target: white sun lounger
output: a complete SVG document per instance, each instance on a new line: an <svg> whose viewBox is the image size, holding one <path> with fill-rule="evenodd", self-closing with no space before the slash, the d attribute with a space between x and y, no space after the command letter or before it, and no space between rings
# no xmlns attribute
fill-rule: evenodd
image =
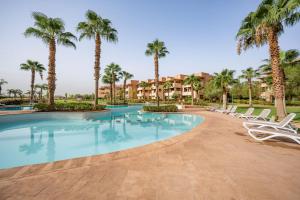
<svg viewBox="0 0 300 200"><path fill-rule="evenodd" d="M275 122L269 122L256 120L243 122L243 126L248 130L253 129L257 130L262 129L269 128L274 129L277 131L286 131L297 134L297 132L290 123L296 115L295 113L291 113L287 116L281 121L277 123Z"/></svg>
<svg viewBox="0 0 300 200"><path fill-rule="evenodd" d="M300 144L300 136L299 134L286 131L280 130L261 129L253 128L254 129L249 129L248 132L249 135L256 140L261 141L262 141L277 137L282 137L289 138L293 140L299 144Z"/></svg>
<svg viewBox="0 0 300 200"><path fill-rule="evenodd" d="M237 106L233 106L231 110L228 112L226 111L222 113L226 114L232 114L236 113Z"/></svg>
<svg viewBox="0 0 300 200"><path fill-rule="evenodd" d="M254 108L250 107L250 109L249 107L245 113L237 113L235 116L239 118L244 118L253 117L252 112L253 114Z"/></svg>
<svg viewBox="0 0 300 200"><path fill-rule="evenodd" d="M219 109L215 110L216 112L225 113L223 112L228 112L232 109L232 105L230 105L226 108L228 109Z"/></svg>
<svg viewBox="0 0 300 200"><path fill-rule="evenodd" d="M271 109L263 109L260 114L256 116L252 116L244 117L245 118L248 120L259 120L268 121L268 117L271 112Z"/></svg>

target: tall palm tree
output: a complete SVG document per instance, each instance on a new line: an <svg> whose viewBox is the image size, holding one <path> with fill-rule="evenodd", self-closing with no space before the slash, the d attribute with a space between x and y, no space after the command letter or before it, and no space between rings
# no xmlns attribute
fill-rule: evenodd
<svg viewBox="0 0 300 200"><path fill-rule="evenodd" d="M171 81L166 81L163 86L163 88L167 90L168 94L168 100L170 100L170 90L173 85Z"/></svg>
<svg viewBox="0 0 300 200"><path fill-rule="evenodd" d="M0 79L0 96L2 95L1 91L2 93L2 85L9 83L3 79Z"/></svg>
<svg viewBox="0 0 300 200"><path fill-rule="evenodd" d="M143 81L138 85L143 88L143 98L145 101L145 89L150 86L150 84L144 81Z"/></svg>
<svg viewBox="0 0 300 200"><path fill-rule="evenodd" d="M113 102L113 86L112 77L110 73L109 72L105 72L105 73L102 77L102 82L106 84L109 84L110 86L110 104L114 103Z"/></svg>
<svg viewBox="0 0 300 200"><path fill-rule="evenodd" d="M48 97L49 110L54 108L54 97L56 86L55 82L56 80L55 64L56 50L56 45L59 44L63 45L67 47L72 47L75 49L76 47L72 40L78 40L71 32L65 32L65 26L63 21L59 18L54 18L48 17L44 14L39 12L33 12L32 16L35 20L34 27L27 28L24 34L26 37L33 36L40 39L48 45L49 49L48 78L49 99Z"/></svg>
<svg viewBox="0 0 300 200"><path fill-rule="evenodd" d="M105 69L105 74L106 74L111 76L112 86L112 91L113 103L115 104L116 88L115 82L119 81L120 77L121 68L118 64L112 63L108 65L107 65Z"/></svg>
<svg viewBox="0 0 300 200"><path fill-rule="evenodd" d="M132 73L131 75L130 73L125 71L121 71L120 74L121 78L123 78L123 93L124 91L123 95L124 105L126 101L126 84L127 80L132 79L134 77Z"/></svg>
<svg viewBox="0 0 300 200"><path fill-rule="evenodd" d="M184 81L184 85L190 85L191 87L191 95L192 105L194 105L194 85L198 82L200 81L198 77L193 74L191 75L186 77Z"/></svg>
<svg viewBox="0 0 300 200"><path fill-rule="evenodd" d="M117 30L113 28L112 27L111 21L107 19L104 19L95 12L91 10L88 10L85 15L86 17L86 21L78 23L77 27L77 31L81 33L80 34L79 40L82 40L83 38L90 39L94 39L95 41L95 55L94 68L95 90L95 97L94 102L95 108L98 103L98 90L99 86L100 70L100 64L101 46L102 42L101 39L103 39L109 42L117 42L118 39L117 34Z"/></svg>
<svg viewBox="0 0 300 200"><path fill-rule="evenodd" d="M45 71L46 70L42 64L37 61L29 60L27 60L26 63L24 63L20 64L20 68L21 70L30 71L31 73L31 83L30 88L31 86L30 103L32 103L33 102L35 81L35 74L38 72L42 80L43 78L43 71Z"/></svg>
<svg viewBox="0 0 300 200"><path fill-rule="evenodd" d="M300 1L298 0L263 0L258 7L255 12L250 12L245 18L242 22L242 24L237 34L238 46L238 53L240 53L242 48L245 50L249 48L254 46L258 47L268 43L269 47L269 52L271 60L273 83L273 88L275 99L275 104L278 118L283 118L286 114L285 110L284 93L284 88L283 71L280 66L280 54L279 49L278 38L284 31L284 26L292 26L296 24L300 19L300 11L299 13Z"/></svg>
<svg viewBox="0 0 300 200"><path fill-rule="evenodd" d="M249 107L252 107L253 106L252 101L252 90L253 86L252 83L253 79L259 76L258 70L255 70L251 67L247 68L246 70L242 70L242 75L239 76L239 78L244 79L247 81L248 85L249 101Z"/></svg>
<svg viewBox="0 0 300 200"><path fill-rule="evenodd" d="M227 105L227 96L229 88L229 86L233 84L235 81L234 77L233 76L235 71L233 70L225 69L220 73L215 73L214 76L214 85L218 88L222 89L223 95L223 109L226 109Z"/></svg>
<svg viewBox="0 0 300 200"><path fill-rule="evenodd" d="M156 95L157 106L159 106L159 58L163 58L164 57L169 53L166 47L165 46L164 42L160 41L157 39L152 42L153 43L148 43L147 46L147 48L145 52L145 55L150 56L154 56L155 75Z"/></svg>

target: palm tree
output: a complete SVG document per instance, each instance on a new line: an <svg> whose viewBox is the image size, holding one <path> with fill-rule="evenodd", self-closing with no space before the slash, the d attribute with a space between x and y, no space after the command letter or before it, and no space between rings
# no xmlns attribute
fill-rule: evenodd
<svg viewBox="0 0 300 200"><path fill-rule="evenodd" d="M43 94L43 90L47 90L48 87L47 84L36 84L35 87L36 88L40 89L39 94L39 99L42 100Z"/></svg>
<svg viewBox="0 0 300 200"><path fill-rule="evenodd" d="M10 99L11 95L12 94L14 93L14 89L7 89L7 93Z"/></svg>
<svg viewBox="0 0 300 200"><path fill-rule="evenodd" d="M160 41L157 39L152 42L153 43L148 43L147 46L147 48L145 52L145 55L150 56L154 56L155 75L156 95L157 106L159 106L159 58L163 58L164 57L169 53L166 47L165 46L164 42Z"/></svg>
<svg viewBox="0 0 300 200"><path fill-rule="evenodd" d="M54 95L56 87L55 83L56 79L55 65L56 45L59 44L63 45L67 47L71 47L76 48L75 44L71 41L78 39L70 32L65 32L65 26L63 21L59 18L52 18L48 17L44 14L39 12L33 12L32 16L35 20L34 27L27 28L24 34L26 37L33 36L40 39L48 45L49 49L48 78L49 100L48 98L49 109L54 109Z"/></svg>
<svg viewBox="0 0 300 200"><path fill-rule="evenodd" d="M223 109L226 109L227 105L227 95L229 88L229 86L235 82L235 80L233 76L235 71L233 70L225 69L220 73L215 73L214 76L215 76L213 80L214 80L214 85L218 88L222 89L223 95Z"/></svg>
<svg viewBox="0 0 300 200"><path fill-rule="evenodd" d="M106 72L102 77L102 82L106 84L109 84L110 86L110 104L112 104L113 98L113 86L112 77L110 73L108 72Z"/></svg>
<svg viewBox="0 0 300 200"><path fill-rule="evenodd" d="M111 21L107 19L104 19L96 13L94 11L88 10L85 15L86 16L86 20L87 21L78 23L77 30L80 34L79 40L82 40L83 38L90 39L94 39L95 41L95 57L94 68L95 90L95 97L94 104L95 108L98 103L98 90L99 86L100 70L100 63L101 47L101 43L102 43L101 39L103 39L109 42L117 42L118 38L117 37L117 30L113 28L112 29Z"/></svg>
<svg viewBox="0 0 300 200"><path fill-rule="evenodd" d="M244 79L246 80L248 84L249 100L249 107L252 107L253 106L252 101L252 86L253 88L252 84L253 78L255 78L259 76L260 75L257 70L255 70L251 67L247 68L246 70L242 70L242 75L239 76L239 78Z"/></svg>
<svg viewBox="0 0 300 200"><path fill-rule="evenodd" d="M2 85L9 83L3 79L0 79L0 96L2 95L1 91L2 93Z"/></svg>
<svg viewBox="0 0 300 200"><path fill-rule="evenodd" d="M194 105L194 85L198 82L200 82L199 78L193 74L191 75L186 77L184 81L184 85L190 85L191 87L191 91L192 105Z"/></svg>
<svg viewBox="0 0 300 200"><path fill-rule="evenodd" d="M118 80L119 82L120 76L121 68L118 64L112 63L108 65L107 65L105 69L105 74L109 75L111 76L112 86L112 92L113 102L115 105L116 88L115 84Z"/></svg>
<svg viewBox="0 0 300 200"><path fill-rule="evenodd" d="M123 95L124 105L126 101L126 93L125 95L126 91L126 84L127 80L132 79L134 77L132 73L131 75L130 73L125 71L121 71L120 74L120 75L123 79L123 90L124 94Z"/></svg>
<svg viewBox="0 0 300 200"><path fill-rule="evenodd" d="M46 70L42 64L37 61L27 60L27 62L25 63L20 64L20 69L23 70L27 71L31 71L31 83L30 88L31 86L30 103L32 103L33 102L34 92L35 77L36 71L40 76L42 80L43 78L43 71L45 71Z"/></svg>
<svg viewBox="0 0 300 200"><path fill-rule="evenodd" d="M282 70L280 66L280 54L279 49L278 38L284 31L284 26L292 26L296 24L300 19L300 14L299 10L300 2L299 0L263 0L255 12L250 12L245 18L242 22L242 24L237 34L238 46L238 53L240 53L242 48L246 50L251 47L255 46L258 47L268 43L269 47L269 52L271 60L273 83L273 88L275 99L275 104L278 118L283 118L286 114L285 110L284 95L284 85L283 74Z"/></svg>
<svg viewBox="0 0 300 200"><path fill-rule="evenodd" d="M204 87L203 88L202 83L199 79L198 81L194 82L193 86L195 91L196 91L196 95L197 99L200 99L200 95L199 97L200 89L201 91Z"/></svg>
<svg viewBox="0 0 300 200"><path fill-rule="evenodd" d="M143 88L143 98L145 101L145 90L148 86L149 87L150 84L144 81L143 81L138 85Z"/></svg>
<svg viewBox="0 0 300 200"><path fill-rule="evenodd" d="M168 94L168 101L170 98L170 89L173 85L171 81L166 81L163 86L163 88L167 90Z"/></svg>
<svg viewBox="0 0 300 200"><path fill-rule="evenodd" d="M16 89L15 92L17 96L18 94L21 100L23 96L23 91L20 89Z"/></svg>

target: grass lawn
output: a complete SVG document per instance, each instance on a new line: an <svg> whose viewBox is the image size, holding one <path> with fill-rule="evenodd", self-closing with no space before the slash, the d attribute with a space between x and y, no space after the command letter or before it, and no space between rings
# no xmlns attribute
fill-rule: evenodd
<svg viewBox="0 0 300 200"><path fill-rule="evenodd" d="M275 115L275 107L270 105L254 105L255 111L254 109L254 114L257 115L264 109L266 108L271 109L271 116ZM294 119L295 121L300 122L300 106L287 106L287 112L290 113L295 113L297 114L295 118ZM238 107L237 112L243 113L248 109L248 105L244 104L239 104Z"/></svg>

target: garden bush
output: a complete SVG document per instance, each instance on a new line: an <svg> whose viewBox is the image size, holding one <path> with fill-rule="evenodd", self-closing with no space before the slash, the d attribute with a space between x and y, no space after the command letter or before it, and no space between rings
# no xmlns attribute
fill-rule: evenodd
<svg viewBox="0 0 300 200"><path fill-rule="evenodd" d="M153 112L177 112L178 110L177 106L175 105L167 105L157 106L151 105L153 106L144 106L143 109L144 111Z"/></svg>
<svg viewBox="0 0 300 200"><path fill-rule="evenodd" d="M20 105L25 103L29 103L29 99L22 98L24 99L16 98L3 98L5 99L0 99L0 104L11 105Z"/></svg>
<svg viewBox="0 0 300 200"><path fill-rule="evenodd" d="M101 110L105 109L105 106L103 105L97 105L96 109L95 110L93 104L84 102L71 102L67 103L63 102L58 102L60 103L55 103L54 110L52 111L86 111ZM50 111L48 105L44 103L39 103L34 105L34 109L36 109L39 111Z"/></svg>

